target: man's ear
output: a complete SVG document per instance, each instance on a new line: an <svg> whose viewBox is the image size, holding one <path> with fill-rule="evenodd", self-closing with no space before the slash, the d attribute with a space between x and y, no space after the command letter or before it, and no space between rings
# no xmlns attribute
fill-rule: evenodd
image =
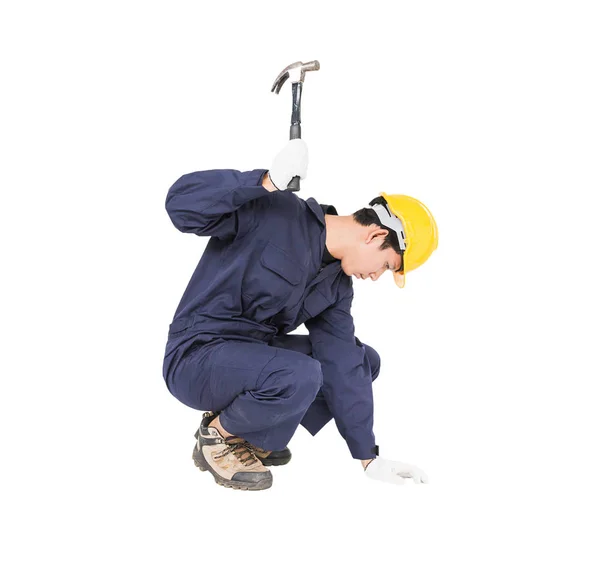
<svg viewBox="0 0 600 579"><path fill-rule="evenodd" d="M371 224L372 230L371 228L364 242L369 243L374 239L380 237L385 238L389 232L387 230L380 227L375 224Z"/></svg>

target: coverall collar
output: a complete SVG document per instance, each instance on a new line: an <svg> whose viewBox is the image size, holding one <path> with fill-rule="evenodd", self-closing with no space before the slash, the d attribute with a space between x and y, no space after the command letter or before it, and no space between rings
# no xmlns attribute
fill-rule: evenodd
<svg viewBox="0 0 600 579"><path fill-rule="evenodd" d="M341 260L336 260L326 265L322 264L322 258L326 244L326 229L325 214L338 214L334 206L325 204L320 204L312 197L306 200L307 205L311 210L323 228L319 237L319 250L318 259L319 263L316 277L311 282L311 286L319 282L324 278L337 272L341 267Z"/></svg>
<svg viewBox="0 0 600 579"><path fill-rule="evenodd" d="M336 208L332 205L323 204L319 204L312 196L306 200L308 206L317 218L324 228L326 224L324 215L326 213L331 214L338 215Z"/></svg>

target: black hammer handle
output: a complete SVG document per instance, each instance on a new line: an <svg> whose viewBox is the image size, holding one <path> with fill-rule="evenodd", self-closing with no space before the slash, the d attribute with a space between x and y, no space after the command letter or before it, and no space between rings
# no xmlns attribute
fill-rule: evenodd
<svg viewBox="0 0 600 579"><path fill-rule="evenodd" d="M297 83L293 83L292 88L293 105L290 132L290 140L294 139L301 138L300 113L300 105L302 89L302 82ZM300 190L300 176L294 176L289 183L287 188L292 191L296 192Z"/></svg>

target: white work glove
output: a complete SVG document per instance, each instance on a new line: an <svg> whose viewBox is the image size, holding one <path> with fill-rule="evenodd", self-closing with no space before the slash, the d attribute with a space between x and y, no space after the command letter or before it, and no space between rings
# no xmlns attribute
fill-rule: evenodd
<svg viewBox="0 0 600 579"><path fill-rule="evenodd" d="M404 484L406 478L412 478L415 484L424 483L428 483L428 479L425 473L420 469L415 466L405 463L387 460L379 457L377 457L366 466L365 472L368 477L386 482L397 484Z"/></svg>
<svg viewBox="0 0 600 579"><path fill-rule="evenodd" d="M289 140L285 146L276 156L269 171L269 176L275 187L280 190L285 190L294 176L299 176L301 180L306 178L308 162L308 152L306 143L301 138Z"/></svg>

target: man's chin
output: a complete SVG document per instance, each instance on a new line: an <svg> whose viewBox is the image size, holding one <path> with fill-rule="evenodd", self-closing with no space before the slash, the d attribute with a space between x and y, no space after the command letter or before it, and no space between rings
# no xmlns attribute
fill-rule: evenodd
<svg viewBox="0 0 600 579"><path fill-rule="evenodd" d="M350 277L356 277L357 279L361 279L361 278L360 274L357 274L353 272L347 270L343 263L342 263L341 267L345 274Z"/></svg>

